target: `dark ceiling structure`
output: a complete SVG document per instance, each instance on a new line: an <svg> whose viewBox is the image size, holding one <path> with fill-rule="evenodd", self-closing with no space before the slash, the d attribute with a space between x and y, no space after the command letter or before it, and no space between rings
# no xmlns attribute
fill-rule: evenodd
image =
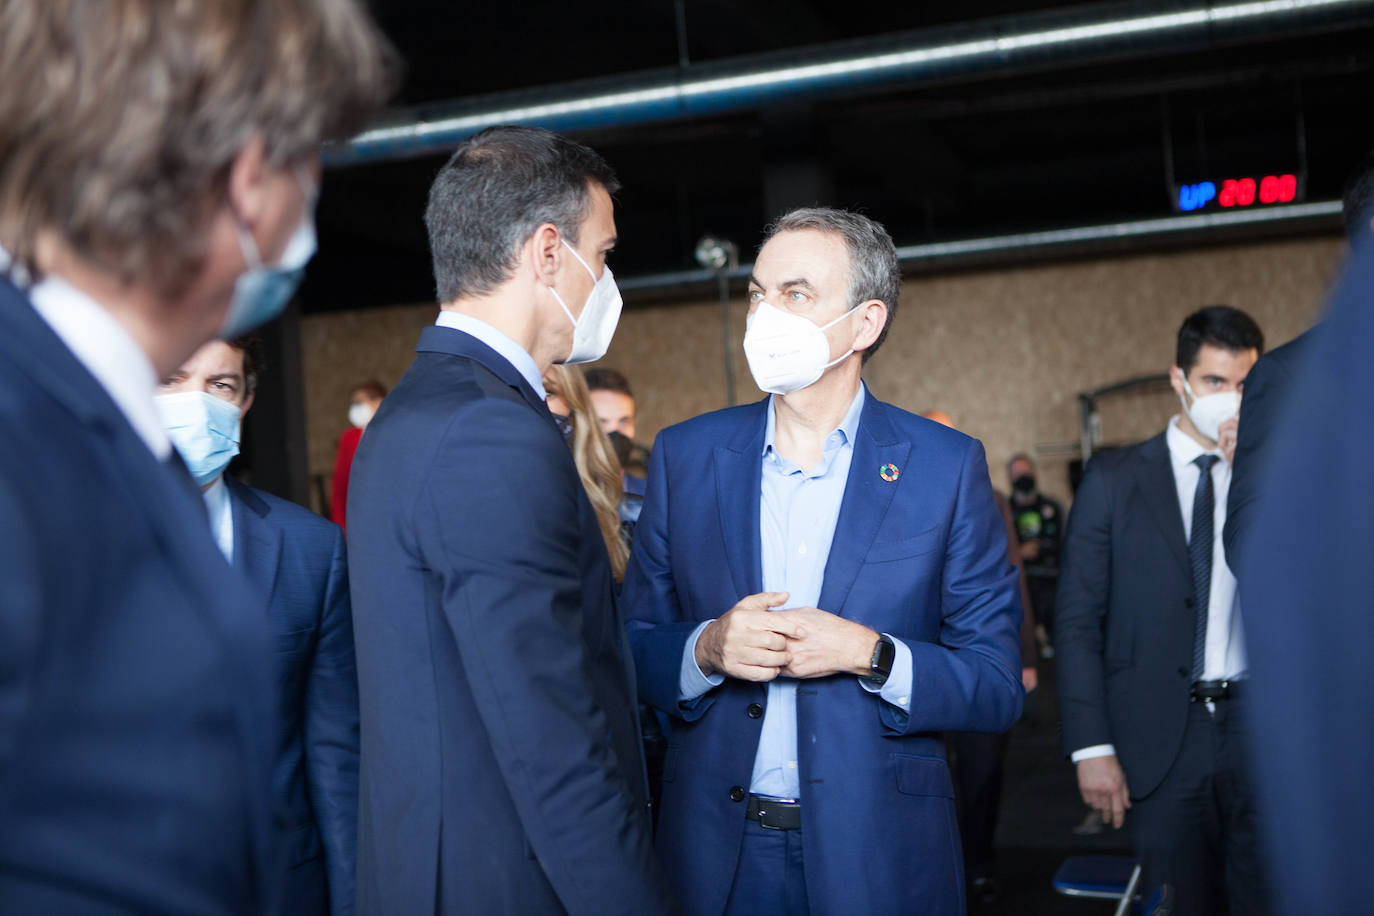
<svg viewBox="0 0 1374 916"><path fill-rule="evenodd" d="M859 209L884 222L913 262L959 249L959 263L988 263L1014 256L1013 245L987 241L1054 231L1079 240L1235 239L1244 233L1330 231L1343 179L1374 144L1374 1L1294 0L1093 4L978 2L940 4L821 0L758 3L718 0L609 0L588 4L460 4L435 0L388 0L373 9L404 60L404 81L393 110L352 144L331 150L319 215L321 246L301 295L305 312L431 301L433 294L422 215L428 186L454 144L487 122L513 120L564 130L599 150L621 174L614 267L630 301L714 290L692 253L706 233L734 240L747 262L768 220L788 207L817 203Z"/></svg>

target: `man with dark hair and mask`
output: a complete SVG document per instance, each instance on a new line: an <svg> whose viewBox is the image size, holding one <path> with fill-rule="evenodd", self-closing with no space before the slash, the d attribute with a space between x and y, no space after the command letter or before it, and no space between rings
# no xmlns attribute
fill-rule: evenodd
<svg viewBox="0 0 1374 916"><path fill-rule="evenodd" d="M883 226L857 213L817 208L792 211L772 224L749 279L749 322L743 344L754 379L770 398L707 414L663 431L652 453L647 493L623 593L642 698L671 718L657 840L660 856L688 914L963 913L964 883L942 731L1004 731L1017 720L1022 706L1018 632L1021 614L1018 584L980 443L970 437L877 400L861 381L861 366L881 345L897 306L901 278L893 242Z"/></svg>
<svg viewBox="0 0 1374 916"><path fill-rule="evenodd" d="M297 505L240 483L225 471L239 449L241 421L253 404L261 371L260 343L255 333L228 341L210 341L162 382L156 401L163 425L203 495L213 537L226 560L248 580L258 607L265 607L272 632L271 666L276 674L278 721L282 729L272 783L291 833L287 851L288 876L283 895L294 915L339 916L353 912L358 769L358 699L343 534L337 525Z"/></svg>
<svg viewBox="0 0 1374 916"><path fill-rule="evenodd" d="M1247 669L1234 577L1222 544L1242 385L1263 348L1263 332L1244 311L1214 304L1189 315L1179 330L1170 381L1182 408L1162 433L1143 443L1099 455L1088 464L1067 524L1056 608L1056 648L1063 749L1075 764L1081 797L1109 823L1120 828L1129 809L1145 889L1170 884L1180 913L1267 913L1270 886L1261 859L1259 828L1246 745Z"/></svg>
<svg viewBox="0 0 1374 916"><path fill-rule="evenodd" d="M357 907L361 913L490 913L653 914L670 909L665 887L652 858L649 797L626 637L614 604L612 568L597 517L547 402L542 373L552 365L590 362L605 354L620 316L621 298L606 260L617 240L612 197L619 185L609 164L593 150L557 134L526 127L496 127L465 140L434 179L426 214L440 310L435 324L422 332L414 362L371 421L355 460L348 507L350 570L361 702L361 772Z"/></svg>
<svg viewBox="0 0 1374 916"><path fill-rule="evenodd" d="M1045 655L1052 655L1053 608L1058 577L1059 552L1064 521L1063 505L1039 492L1035 462L1025 453L1018 453L1007 462L1007 475L1011 492L1010 503L1019 551L1024 567L1032 604L1027 613L1033 612L1037 639Z"/></svg>

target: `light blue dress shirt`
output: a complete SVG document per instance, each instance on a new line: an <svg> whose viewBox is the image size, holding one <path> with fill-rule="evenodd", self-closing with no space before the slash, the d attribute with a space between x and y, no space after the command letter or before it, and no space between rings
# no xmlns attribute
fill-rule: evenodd
<svg viewBox="0 0 1374 916"><path fill-rule="evenodd" d="M441 310L435 324L464 332L474 337L495 351L509 362L530 385L541 400L547 400L547 394L543 384L541 372L530 354L521 346L502 332L487 323L466 314L449 310Z"/></svg>
<svg viewBox="0 0 1374 916"><path fill-rule="evenodd" d="M760 518L762 589L766 592L789 592L787 607L818 606L824 574L847 481L865 393L862 383L840 426L825 438L822 460L808 471L776 452L774 401L769 403L762 456ZM800 779L797 760L796 679L780 677L768 683L767 701L750 787L753 794L792 799L800 798ZM891 674L881 690L862 678L857 681L865 689L909 714L912 673L911 650L895 638L896 653ZM685 647L679 682L680 698L684 701L695 699L725 680L721 673L706 677L695 662L695 646L708 621L693 631Z"/></svg>

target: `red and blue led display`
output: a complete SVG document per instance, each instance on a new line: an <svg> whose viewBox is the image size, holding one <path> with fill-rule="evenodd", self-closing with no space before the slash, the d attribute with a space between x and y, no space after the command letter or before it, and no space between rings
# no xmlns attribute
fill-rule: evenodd
<svg viewBox="0 0 1374 916"><path fill-rule="evenodd" d="M1206 209L1248 207L1257 204L1266 205L1288 203L1296 199L1298 192L1298 179L1294 174L1267 175L1257 180L1251 177L1225 179L1218 184L1211 181L1180 185L1177 200L1178 210L1190 212Z"/></svg>

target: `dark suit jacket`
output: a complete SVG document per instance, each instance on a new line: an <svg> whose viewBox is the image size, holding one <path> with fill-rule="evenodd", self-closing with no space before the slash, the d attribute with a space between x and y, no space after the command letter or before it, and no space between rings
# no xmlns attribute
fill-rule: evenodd
<svg viewBox="0 0 1374 916"><path fill-rule="evenodd" d="M1016 721L1022 706L1018 636L1021 614L1016 569L1008 562L1006 532L994 501L981 445L969 437L880 402L869 393L865 400L818 606L904 640L912 651L914 671L910 717L862 687L853 675L805 680L797 693L797 724L806 883L812 913L961 914L964 903L960 850L942 730L1002 732ZM663 776L663 799L657 835L660 857L688 914L721 913L735 875L746 820L741 790L749 786L763 721L751 704L766 703L766 685L730 679L689 705L678 703L679 672L688 635L703 621L719 616L746 595L762 592L760 506L767 400L712 413L664 430L653 450L648 490L623 594L644 699L673 718ZM890 463L900 470L896 480L884 480L879 471Z"/></svg>
<svg viewBox="0 0 1374 916"><path fill-rule="evenodd" d="M1064 753L1109 742L1115 746L1133 797L1148 795L1160 782L1179 751L1190 704L1192 650L1196 623L1191 566L1166 437L1162 433L1141 444L1096 456L1089 464L1074 501L1067 527L1055 613L1057 668Z"/></svg>
<svg viewBox="0 0 1374 916"><path fill-rule="evenodd" d="M1310 349L1313 332L1309 331L1264 355L1253 366L1245 379L1232 477L1227 498L1227 515L1224 533L1226 555L1233 560L1239 558L1251 524L1266 462L1274 448L1273 434L1281 411L1287 402L1298 366L1302 364Z"/></svg>
<svg viewBox="0 0 1374 916"><path fill-rule="evenodd" d="M0 551L0 909L7 913L257 914L264 911L281 878L272 812L271 771L276 733L267 618L212 541L200 496L183 469L160 465L99 384L40 319L24 296L0 275Z"/></svg>
<svg viewBox="0 0 1374 916"><path fill-rule="evenodd" d="M234 517L234 567L245 573L259 602L266 605L273 634L278 702L282 731L273 781L287 829L288 882L284 896L291 914L353 913L358 771L358 696L343 535L340 527L299 506L225 477Z"/></svg>
<svg viewBox="0 0 1374 916"><path fill-rule="evenodd" d="M422 335L415 362L372 420L355 459L349 504L350 571L358 658L362 740L357 908L364 913L518 913L651 914L667 907L652 859L646 783L628 650L612 596L612 578L602 536L568 450L542 401L508 362L467 333L431 326Z"/></svg>
<svg viewBox="0 0 1374 916"><path fill-rule="evenodd" d="M1374 359L1374 253L1367 234L1335 296L1328 320L1302 339L1305 350L1286 397L1287 407L1275 413L1266 441L1269 452L1237 572L1250 668L1252 753L1273 870L1280 894L1276 912L1309 914L1369 913L1374 894L1374 869L1369 868L1369 851L1374 848L1374 729L1370 725L1374 701L1374 606L1369 573L1374 552L1374 486L1370 486L1370 459L1374 452ZM1248 379L1243 410L1250 408L1251 393Z"/></svg>

